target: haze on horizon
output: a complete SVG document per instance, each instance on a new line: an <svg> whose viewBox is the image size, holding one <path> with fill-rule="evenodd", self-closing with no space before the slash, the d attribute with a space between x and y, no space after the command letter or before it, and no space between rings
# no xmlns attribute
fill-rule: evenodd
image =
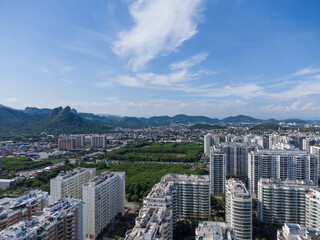
<svg viewBox="0 0 320 240"><path fill-rule="evenodd" d="M279 0L257 1L247 0L215 1L203 0L110 0L91 1L87 0L53 1L11 1L0 1L0 104L20 109L28 106L44 108L51 108L68 105L80 112L135 116L173 115L177 114L200 115L222 118L232 115L244 114L263 119L273 118L280 119L290 118L319 119L320 99L320 1Z"/></svg>

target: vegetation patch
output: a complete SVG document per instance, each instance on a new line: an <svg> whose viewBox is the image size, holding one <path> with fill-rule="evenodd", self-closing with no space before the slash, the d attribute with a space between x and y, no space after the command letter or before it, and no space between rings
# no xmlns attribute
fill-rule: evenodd
<svg viewBox="0 0 320 240"><path fill-rule="evenodd" d="M143 161L178 162L194 162L199 160L202 154L203 150L203 146L195 143L159 143L144 141L130 144L122 148L105 154L100 156L101 159L118 160L127 161Z"/></svg>

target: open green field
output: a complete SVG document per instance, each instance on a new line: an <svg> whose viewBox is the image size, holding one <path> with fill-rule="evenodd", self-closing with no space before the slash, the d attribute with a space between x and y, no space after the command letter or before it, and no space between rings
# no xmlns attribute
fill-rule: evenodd
<svg viewBox="0 0 320 240"><path fill-rule="evenodd" d="M29 157L23 157L19 158L11 157L3 157L2 160L2 166L3 170L12 171L18 171L32 169L48 165L63 161L66 159L64 158L54 159L44 160L34 161Z"/></svg>
<svg viewBox="0 0 320 240"><path fill-rule="evenodd" d="M101 158L114 160L131 161L147 161L170 162L194 162L199 160L203 151L203 145L192 143L159 143L144 141L141 142L130 144L122 148L100 156Z"/></svg>

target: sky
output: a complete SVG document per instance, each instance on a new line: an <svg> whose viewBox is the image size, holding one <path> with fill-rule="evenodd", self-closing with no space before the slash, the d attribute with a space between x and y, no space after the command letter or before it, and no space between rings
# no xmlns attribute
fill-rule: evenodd
<svg viewBox="0 0 320 240"><path fill-rule="evenodd" d="M48 0L9 1L0 0L0 104L20 109L30 106L42 108L50 108L69 105L80 112L145 117L165 115L173 116L177 114L200 115L220 118L242 114L265 119L271 118L282 119L287 118L320 119L320 0L267 0L263 1L249 0L73 0L64 1Z"/></svg>

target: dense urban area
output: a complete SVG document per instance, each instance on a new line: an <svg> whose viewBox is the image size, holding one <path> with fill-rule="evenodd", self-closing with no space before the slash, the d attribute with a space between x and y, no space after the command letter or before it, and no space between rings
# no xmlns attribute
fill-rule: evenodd
<svg viewBox="0 0 320 240"><path fill-rule="evenodd" d="M318 186L320 146L320 123L295 119L280 121L270 120L264 121L244 116L238 116L212 123L205 121L176 120L160 124L143 123L147 126L108 126L107 132L73 133L71 128L66 133L55 134L55 131L18 134L14 131L3 133L0 145L1 164L0 239L124 239L128 240L151 239L217 239L254 239L318 239L320 235L320 190ZM72 116L76 115L68 109L68 114Z"/></svg>

